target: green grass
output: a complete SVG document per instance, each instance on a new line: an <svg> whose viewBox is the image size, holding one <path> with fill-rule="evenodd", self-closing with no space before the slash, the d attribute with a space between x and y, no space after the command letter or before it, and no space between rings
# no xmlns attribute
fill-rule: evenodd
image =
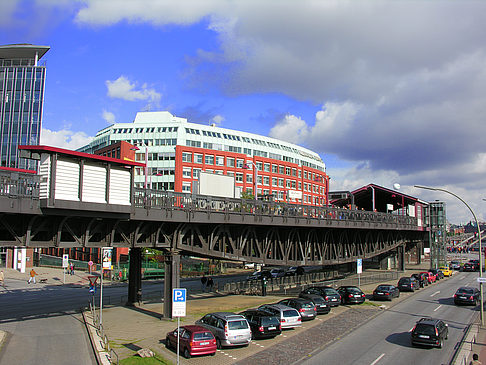
<svg viewBox="0 0 486 365"><path fill-rule="evenodd" d="M155 356L150 358L142 358L137 355L126 358L120 361L120 365L169 365L173 364L169 361L164 359L160 356L161 355L155 354Z"/></svg>

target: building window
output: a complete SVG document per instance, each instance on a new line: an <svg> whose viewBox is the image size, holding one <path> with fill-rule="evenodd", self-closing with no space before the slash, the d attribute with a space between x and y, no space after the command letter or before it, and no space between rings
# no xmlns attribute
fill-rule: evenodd
<svg viewBox="0 0 486 365"><path fill-rule="evenodd" d="M242 183L243 181L243 173L236 173L236 182L238 182Z"/></svg>
<svg viewBox="0 0 486 365"><path fill-rule="evenodd" d="M286 167L285 169L286 175L289 175L290 177L291 171L290 167Z"/></svg>
<svg viewBox="0 0 486 365"><path fill-rule="evenodd" d="M290 180L286 180L286 187L289 188L291 187L291 181Z"/></svg>
<svg viewBox="0 0 486 365"><path fill-rule="evenodd" d="M244 162L245 161L241 159L237 159L237 168L243 168Z"/></svg>
<svg viewBox="0 0 486 365"><path fill-rule="evenodd" d="M302 184L299 180L298 185L298 190L302 190Z"/></svg>
<svg viewBox="0 0 486 365"><path fill-rule="evenodd" d="M284 180L283 178L279 178L278 181L278 186L280 187L284 187Z"/></svg>
<svg viewBox="0 0 486 365"><path fill-rule="evenodd" d="M219 166L224 166L224 156L216 156L216 165Z"/></svg>
<svg viewBox="0 0 486 365"><path fill-rule="evenodd" d="M272 177L272 185L273 187L277 187L278 185L278 178L274 177Z"/></svg>
<svg viewBox="0 0 486 365"><path fill-rule="evenodd" d="M291 185L294 190L296 187L296 181L294 180L292 180Z"/></svg>
<svg viewBox="0 0 486 365"><path fill-rule="evenodd" d="M267 186L270 185L270 180L269 176L264 176L263 179L263 184Z"/></svg>
<svg viewBox="0 0 486 365"><path fill-rule="evenodd" d="M228 157L227 160L227 167L235 167L235 159L233 158Z"/></svg>
<svg viewBox="0 0 486 365"><path fill-rule="evenodd" d="M205 155L205 164L212 165L214 165L214 155Z"/></svg>
<svg viewBox="0 0 486 365"><path fill-rule="evenodd" d="M270 172L270 165L269 163L265 163L264 166L264 172Z"/></svg>
<svg viewBox="0 0 486 365"><path fill-rule="evenodd" d="M189 178L193 177L191 175L191 168L189 167L184 167L183 170L183 177L185 178Z"/></svg>
<svg viewBox="0 0 486 365"><path fill-rule="evenodd" d="M262 171L262 166L263 168L262 163L263 162L256 162L257 169L258 171Z"/></svg>
<svg viewBox="0 0 486 365"><path fill-rule="evenodd" d="M253 178L252 174L246 174L246 181L247 183L251 183L253 182Z"/></svg>
<svg viewBox="0 0 486 365"><path fill-rule="evenodd" d="M257 184L262 184L262 177L263 176L259 175L257 177Z"/></svg>
<svg viewBox="0 0 486 365"><path fill-rule="evenodd" d="M191 191L191 183L189 182L183 182L182 187L182 192L190 193Z"/></svg>
<svg viewBox="0 0 486 365"><path fill-rule="evenodd" d="M297 173L296 168L292 168L292 176L297 176Z"/></svg>
<svg viewBox="0 0 486 365"><path fill-rule="evenodd" d="M201 164L203 163L203 156L204 155L195 153L194 156L194 163Z"/></svg>
<svg viewBox="0 0 486 365"><path fill-rule="evenodd" d="M284 172L284 166L279 165L279 174L282 174L283 176Z"/></svg>
<svg viewBox="0 0 486 365"><path fill-rule="evenodd" d="M193 178L195 179L199 179L200 174L201 170L202 169L194 168L193 171Z"/></svg>
<svg viewBox="0 0 486 365"><path fill-rule="evenodd" d="M284 191L280 190L279 192L278 190L278 194L277 196L279 200L283 200L284 198Z"/></svg>
<svg viewBox="0 0 486 365"><path fill-rule="evenodd" d="M304 179L307 179L307 171L304 171Z"/></svg>
<svg viewBox="0 0 486 365"><path fill-rule="evenodd" d="M272 173L276 173L274 174L278 173L278 165L272 164Z"/></svg>
<svg viewBox="0 0 486 365"><path fill-rule="evenodd" d="M187 152L183 152L182 155L182 162L187 162L191 163L192 161L192 153Z"/></svg>

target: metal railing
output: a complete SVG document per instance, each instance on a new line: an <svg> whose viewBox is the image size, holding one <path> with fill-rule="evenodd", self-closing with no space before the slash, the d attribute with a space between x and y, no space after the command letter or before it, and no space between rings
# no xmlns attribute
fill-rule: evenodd
<svg viewBox="0 0 486 365"><path fill-rule="evenodd" d="M37 199L39 198L40 176L28 173L20 172L16 172L0 170L0 195L4 196L26 198Z"/></svg>
<svg viewBox="0 0 486 365"><path fill-rule="evenodd" d="M115 350L111 348L108 337L105 332L103 325L99 322L100 318L93 305L91 301L89 301L89 309L93 321L93 325L95 328L97 334L101 340L101 344L103 348L109 355L110 359L110 363L118 365L119 363L119 357Z"/></svg>
<svg viewBox="0 0 486 365"><path fill-rule="evenodd" d="M277 216L289 218L297 218L314 219L326 221L337 221L383 223L418 227L417 219L413 217L388 213L366 211L362 210L352 210L343 208L324 206L313 206L261 200L224 198L184 193L135 188L133 205L138 208L173 210L181 210L195 212L217 212L231 214L258 216Z"/></svg>

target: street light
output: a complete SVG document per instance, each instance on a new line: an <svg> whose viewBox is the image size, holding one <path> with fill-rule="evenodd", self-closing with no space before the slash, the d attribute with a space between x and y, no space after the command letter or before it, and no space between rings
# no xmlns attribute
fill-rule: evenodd
<svg viewBox="0 0 486 365"><path fill-rule="evenodd" d="M447 190L439 188L429 187L417 185L414 185L415 188L417 188L435 191L439 191L447 193L455 197L465 204L472 214L476 223L477 228L478 232L479 248L479 276L482 281L483 274L483 265L482 252L481 233L479 223L475 214L469 205L461 198L457 195ZM480 295L481 299L480 312L481 325L484 326L484 319L483 296L483 283L479 280L480 290Z"/></svg>
<svg viewBox="0 0 486 365"><path fill-rule="evenodd" d="M147 178L148 168L147 163L148 165L148 159L147 146L145 146L144 159L145 159L144 176L145 180L144 181L144 188L147 189ZM129 150L138 151L141 149L135 145Z"/></svg>

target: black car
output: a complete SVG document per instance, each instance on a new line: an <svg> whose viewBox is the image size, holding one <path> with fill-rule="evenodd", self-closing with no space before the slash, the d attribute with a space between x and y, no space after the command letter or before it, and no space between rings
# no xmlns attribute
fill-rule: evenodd
<svg viewBox="0 0 486 365"><path fill-rule="evenodd" d="M353 286L342 286L337 289L337 291L341 296L341 302L344 304L360 304L364 302L366 297L359 287Z"/></svg>
<svg viewBox="0 0 486 365"><path fill-rule="evenodd" d="M400 291L410 291L412 292L418 289L419 289L419 284L417 280L415 278L411 277L403 277L399 279L397 286Z"/></svg>
<svg viewBox="0 0 486 365"><path fill-rule="evenodd" d="M325 300L321 295L300 293L299 296L301 298L307 299L312 301L315 305L317 312L317 314L326 314L330 312L331 308L329 300Z"/></svg>
<svg viewBox="0 0 486 365"><path fill-rule="evenodd" d="M419 287L422 288L428 285L428 278L424 275L426 274L420 273L414 273L416 274L412 274L411 277L415 278L419 284Z"/></svg>
<svg viewBox="0 0 486 365"><path fill-rule="evenodd" d="M479 271L479 260L477 259L472 259L468 261L470 262L468 263L472 263L474 265L475 271ZM483 268L484 270L484 266L483 264Z"/></svg>
<svg viewBox="0 0 486 365"><path fill-rule="evenodd" d="M281 330L280 319L272 313L262 310L254 309L250 309L240 313L242 315L246 318L250 326L252 334L252 338L255 339L272 338L276 336L281 334Z"/></svg>
<svg viewBox="0 0 486 365"><path fill-rule="evenodd" d="M439 280L445 277L444 276L444 275L441 270L435 269L430 269L429 272L430 272L434 275L435 275L437 280Z"/></svg>
<svg viewBox="0 0 486 365"><path fill-rule="evenodd" d="M376 300L391 300L396 297L397 299L400 295L400 292L398 288L394 285L382 284L383 285L378 285L374 291L373 292L373 299Z"/></svg>
<svg viewBox="0 0 486 365"><path fill-rule="evenodd" d="M254 272L250 275L247 278L248 281L255 280L262 280L262 278L266 278L268 280L272 278L272 275L270 271L268 270L263 270L261 271L256 271Z"/></svg>
<svg viewBox="0 0 486 365"><path fill-rule="evenodd" d="M341 302L341 296L334 288L327 286L313 286L315 287L310 287L305 289L300 293L303 294L316 294L322 296L325 300L329 301L330 306L333 307L338 306Z"/></svg>
<svg viewBox="0 0 486 365"><path fill-rule="evenodd" d="M437 347L442 348L444 340L447 340L448 336L448 325L441 320L437 319L427 318L421 318L416 324L411 333L411 341L412 345L424 345Z"/></svg>
<svg viewBox="0 0 486 365"><path fill-rule="evenodd" d="M480 292L477 288L471 287L460 287L456 292L454 295L454 302L456 305L460 304L464 304L477 305L480 300Z"/></svg>
<svg viewBox="0 0 486 365"><path fill-rule="evenodd" d="M302 298L290 298L282 300L277 303L283 305L296 309L299 313L303 321L306 320L312 320L316 318L317 312L316 306L311 300Z"/></svg>
<svg viewBox="0 0 486 365"><path fill-rule="evenodd" d="M462 270L465 272L472 272L477 271L476 269L476 265L474 263L468 262L463 265Z"/></svg>

